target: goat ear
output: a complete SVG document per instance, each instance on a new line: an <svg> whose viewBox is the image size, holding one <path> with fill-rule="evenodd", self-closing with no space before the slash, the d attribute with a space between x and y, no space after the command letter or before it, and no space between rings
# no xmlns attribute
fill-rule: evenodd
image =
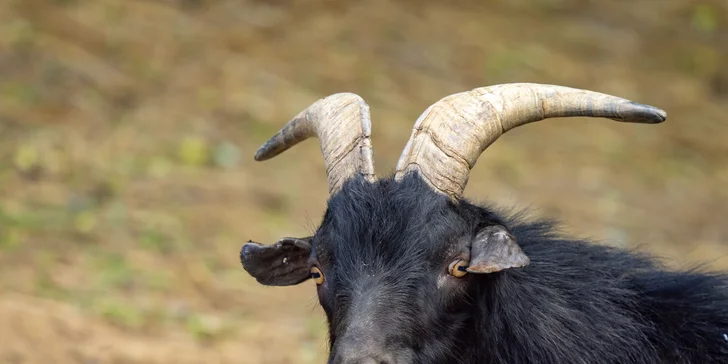
<svg viewBox="0 0 728 364"><path fill-rule="evenodd" d="M250 241L243 245L240 254L240 260L245 270L261 284L271 286L288 286L298 284L310 278L310 268L308 262L311 251L311 237L302 239L294 238L283 238L271 245L263 245Z"/></svg>
<svg viewBox="0 0 728 364"><path fill-rule="evenodd" d="M510 234L506 228L497 224L496 226L490 226L478 232L472 244L470 253L471 258L467 272L477 274L481 274L497 272L507 269L524 267L530 263L530 259L525 254L518 245L514 236Z"/></svg>

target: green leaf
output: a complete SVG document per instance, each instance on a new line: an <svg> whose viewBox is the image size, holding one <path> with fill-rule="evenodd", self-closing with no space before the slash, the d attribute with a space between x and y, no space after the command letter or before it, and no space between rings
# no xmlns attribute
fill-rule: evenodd
<svg viewBox="0 0 728 364"><path fill-rule="evenodd" d="M14 159L14 163L17 168L22 171L27 171L31 169L39 163L39 154L36 148L30 145L21 145L16 151Z"/></svg>
<svg viewBox="0 0 728 364"><path fill-rule="evenodd" d="M84 233L90 232L97 224L97 217L95 213L91 210L87 210L80 213L75 217L74 221L74 225L77 231Z"/></svg>
<svg viewBox="0 0 728 364"><path fill-rule="evenodd" d="M209 148L205 140L195 137L189 137L182 140L178 148L178 156L183 164L191 166L197 166L204 165L209 160Z"/></svg>
<svg viewBox="0 0 728 364"><path fill-rule="evenodd" d="M705 4L701 4L696 6L693 12L692 21L693 26L698 29L705 32L709 33L716 32L718 25L718 21L716 11L712 6Z"/></svg>

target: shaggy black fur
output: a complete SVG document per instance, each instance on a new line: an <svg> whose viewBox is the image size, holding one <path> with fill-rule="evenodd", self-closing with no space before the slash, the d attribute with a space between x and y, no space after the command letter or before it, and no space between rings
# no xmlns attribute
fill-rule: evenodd
<svg viewBox="0 0 728 364"><path fill-rule="evenodd" d="M352 179L330 200L322 224L310 242L309 265L321 268L326 281L317 287L319 299L328 317L331 349L330 363L365 363L361 357L376 358L372 363L434 363L613 364L642 363L701 364L728 363L728 276L695 272L669 272L652 259L637 253L559 237L550 222L533 222L463 201L457 204L432 191L416 174L397 182L387 178L373 184ZM458 258L468 258L473 237L483 228L502 224L514 237L531 262L528 266L487 274L468 274L459 279L448 274L448 265ZM251 253L240 254L250 267ZM275 281L276 277L255 277Z"/></svg>

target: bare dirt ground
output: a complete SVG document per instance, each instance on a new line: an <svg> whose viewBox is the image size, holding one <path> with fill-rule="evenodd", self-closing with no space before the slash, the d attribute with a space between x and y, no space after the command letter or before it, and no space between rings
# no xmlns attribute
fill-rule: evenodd
<svg viewBox="0 0 728 364"><path fill-rule="evenodd" d="M328 197L322 163L315 140L264 164L252 162L254 150L295 114L320 97L343 90L359 93L371 104L376 164L380 176L391 171L419 113L444 95L507 81L552 83L610 93L668 110L668 122L658 125L619 124L608 120L557 119L511 131L488 149L473 172L466 193L474 199L532 209L535 216L557 216L573 234L658 254L673 266L728 269L728 68L728 6L722 1L635 0L631 1L566 0L459 2L457 7L441 2L388 1L350 2L323 1L141 0L1 0L0 5L0 323L0 363L322 363L326 355L325 326L311 283L291 288L259 287L239 266L238 250L247 238L269 243L281 236L307 234L317 225Z"/></svg>

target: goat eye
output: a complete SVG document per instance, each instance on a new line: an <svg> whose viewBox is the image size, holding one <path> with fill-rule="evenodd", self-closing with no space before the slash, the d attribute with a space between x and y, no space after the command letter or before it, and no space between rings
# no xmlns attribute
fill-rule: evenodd
<svg viewBox="0 0 728 364"><path fill-rule="evenodd" d="M467 262L463 260L456 260L451 263L449 267L449 271L450 275L451 275L458 278L465 276L467 273L468 262Z"/></svg>
<svg viewBox="0 0 728 364"><path fill-rule="evenodd" d="M316 282L317 285L320 285L324 283L325 279L323 274L319 268L317 267L312 267L311 270L311 275L312 279Z"/></svg>

